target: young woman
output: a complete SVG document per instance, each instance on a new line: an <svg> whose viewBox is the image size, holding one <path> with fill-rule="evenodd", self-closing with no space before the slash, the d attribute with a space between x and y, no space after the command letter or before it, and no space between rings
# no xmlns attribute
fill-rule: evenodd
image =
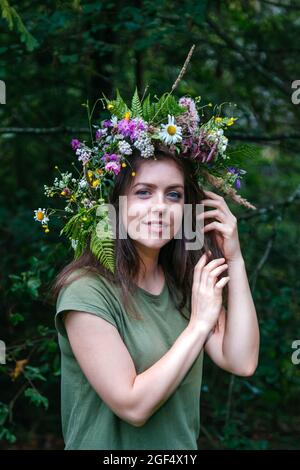
<svg viewBox="0 0 300 470"><path fill-rule="evenodd" d="M109 202L115 206L117 217L117 236L115 242L116 269L114 275L103 268L87 248L81 257L67 265L57 277L53 292L57 295L55 320L61 352L61 396L62 426L66 449L132 449L171 449L196 450L200 426L199 410L204 350L218 366L234 374L246 376L253 374L257 366L259 345L258 323L238 239L236 219L220 195L200 189L190 162L161 147L156 153L156 160L141 158L137 153L131 157L132 168L117 175ZM192 204L193 208L200 203L215 208L200 215L204 219L216 219L205 225L204 244L199 250L186 250L184 229L181 237L174 237L184 222L184 204ZM119 219L128 237L119 237ZM126 209L119 204L119 196L126 196ZM224 305L224 296L227 300L227 313Z"/></svg>

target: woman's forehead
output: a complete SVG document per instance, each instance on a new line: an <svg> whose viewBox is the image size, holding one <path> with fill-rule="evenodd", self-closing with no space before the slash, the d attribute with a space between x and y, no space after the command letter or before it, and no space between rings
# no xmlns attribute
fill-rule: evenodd
<svg viewBox="0 0 300 470"><path fill-rule="evenodd" d="M132 182L132 186L138 183L148 183L158 185L164 185L168 182L170 184L183 184L184 178L183 173L176 163L168 159L164 160L146 161L141 164Z"/></svg>

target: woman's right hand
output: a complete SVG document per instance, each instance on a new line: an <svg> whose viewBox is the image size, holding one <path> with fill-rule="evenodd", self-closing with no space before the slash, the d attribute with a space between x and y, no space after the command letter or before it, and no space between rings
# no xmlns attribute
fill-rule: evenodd
<svg viewBox="0 0 300 470"><path fill-rule="evenodd" d="M217 281L217 277L224 271L227 269L228 265L224 263L226 258L217 258L207 263L207 255L204 253L196 264L194 271L191 305L190 325L201 325L209 333L215 325L221 312L222 302L222 290L228 281L230 277L224 277Z"/></svg>

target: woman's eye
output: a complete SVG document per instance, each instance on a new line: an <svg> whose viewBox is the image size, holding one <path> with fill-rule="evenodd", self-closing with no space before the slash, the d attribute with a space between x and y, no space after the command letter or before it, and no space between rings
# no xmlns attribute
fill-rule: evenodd
<svg viewBox="0 0 300 470"><path fill-rule="evenodd" d="M171 194L175 195L176 198L179 199L183 196L179 193L175 192L170 192L172 193L168 193ZM172 197L174 197L173 195Z"/></svg>
<svg viewBox="0 0 300 470"><path fill-rule="evenodd" d="M179 193L175 192L171 192L168 194L173 195L170 197L174 198L179 199L183 196ZM143 193L149 193L149 191L145 190L140 190L135 193L138 195L146 195Z"/></svg>
<svg viewBox="0 0 300 470"><path fill-rule="evenodd" d="M139 190L141 191L137 191L136 194L146 193L150 191L143 190Z"/></svg>

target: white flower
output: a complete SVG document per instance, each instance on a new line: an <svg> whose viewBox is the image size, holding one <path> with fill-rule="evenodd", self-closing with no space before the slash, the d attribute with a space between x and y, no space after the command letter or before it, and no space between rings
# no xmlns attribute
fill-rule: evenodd
<svg viewBox="0 0 300 470"><path fill-rule="evenodd" d="M118 119L117 116L113 115L110 119L111 122L114 127L116 127L118 123Z"/></svg>
<svg viewBox="0 0 300 470"><path fill-rule="evenodd" d="M87 181L85 179L81 179L79 182L79 187L82 189L86 187L87 187Z"/></svg>
<svg viewBox="0 0 300 470"><path fill-rule="evenodd" d="M138 136L133 145L140 151L142 157L144 158L148 158L153 156L155 151L154 147L151 143L151 139L147 133L146 131L139 131Z"/></svg>
<svg viewBox="0 0 300 470"><path fill-rule="evenodd" d="M224 132L223 129L220 129L216 131L210 131L208 134L207 138L208 140L212 140L214 143L217 139L218 141L218 145L217 147L219 152L222 154L226 151L227 146L228 142L228 138L224 136Z"/></svg>
<svg viewBox="0 0 300 470"><path fill-rule="evenodd" d="M227 147L228 141L228 139L224 136L222 136L219 146L220 147L218 147L221 153L224 153Z"/></svg>
<svg viewBox="0 0 300 470"><path fill-rule="evenodd" d="M33 219L43 224L48 224L46 223L50 220L49 219L46 215L46 209L43 209L39 208L38 210L34 210L35 215Z"/></svg>
<svg viewBox="0 0 300 470"><path fill-rule="evenodd" d="M168 115L168 122L167 124L163 124L161 125L162 129L159 134L159 138L165 142L167 144L174 144L182 140L182 134L181 136L182 129L181 127L176 125L174 121L174 116Z"/></svg>
<svg viewBox="0 0 300 470"><path fill-rule="evenodd" d="M131 155L132 153L132 149L129 143L124 140L120 141L119 141L118 145L119 151L121 154L127 155Z"/></svg>
<svg viewBox="0 0 300 470"><path fill-rule="evenodd" d="M116 139L114 140L123 140L124 138L125 137L121 134L115 134L114 138Z"/></svg>
<svg viewBox="0 0 300 470"><path fill-rule="evenodd" d="M78 240L74 239L71 239L71 245L74 250L75 250L78 244Z"/></svg>

